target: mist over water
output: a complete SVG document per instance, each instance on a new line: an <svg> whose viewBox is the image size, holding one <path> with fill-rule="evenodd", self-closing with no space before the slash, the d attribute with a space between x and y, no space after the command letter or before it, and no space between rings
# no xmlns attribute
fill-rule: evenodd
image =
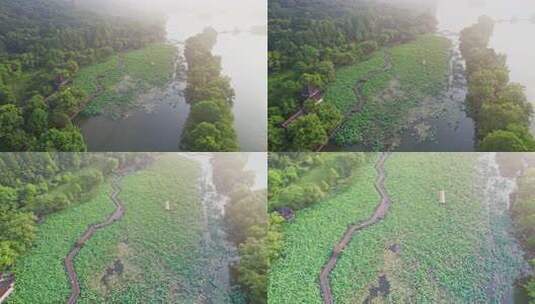
<svg viewBox="0 0 535 304"><path fill-rule="evenodd" d="M476 23L480 15L487 15L496 20L519 18L518 22L514 23L508 22L498 22L495 27L489 46L499 53L507 54L507 61L510 71L510 78L512 82L517 82L526 87L526 94L529 100L535 105L535 58L534 54L535 46L535 40L531 38L535 32L535 24L527 20L535 16L535 1L519 0L438 0L436 15L439 22L439 29L459 32L464 28ZM532 132L535 132L535 126L532 126Z"/></svg>
<svg viewBox="0 0 535 304"><path fill-rule="evenodd" d="M203 1L182 1L169 5L166 14L168 21L167 31L169 39L182 41L189 37L202 31L205 27L210 26L214 28L219 32L218 41L214 49L214 54L222 57L223 74L231 77L231 83L236 93L233 110L235 117L235 124L241 151L266 151L267 145L267 36L250 32L253 27L266 26L267 18L267 9L264 1L260 0L250 1L233 0L225 1L201 0Z"/></svg>

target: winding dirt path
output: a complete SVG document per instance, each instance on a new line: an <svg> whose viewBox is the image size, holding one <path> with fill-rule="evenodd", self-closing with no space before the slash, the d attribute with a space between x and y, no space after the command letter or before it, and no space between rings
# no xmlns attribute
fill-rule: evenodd
<svg viewBox="0 0 535 304"><path fill-rule="evenodd" d="M122 178L122 175L117 175L112 178L112 183L111 183L113 191L110 197L116 207L115 211L109 215L105 221L97 224L90 225L77 241L71 251L69 252L64 261L66 271L69 277L71 288L71 293L67 303L70 304L75 304L80 294L80 286L74 265L74 259L83 247L86 242L91 238L96 231L112 224L122 218L125 210L124 205L118 196L121 190L119 183Z"/></svg>
<svg viewBox="0 0 535 304"><path fill-rule="evenodd" d="M324 304L334 304L329 278L329 275L335 267L340 255L347 246L355 233L376 223L385 218L391 204L391 201L384 184L386 178L386 174L384 169L384 165L390 154L384 151L379 158L375 166L378 175L374 185L377 191L380 195L380 201L373 214L371 217L364 221L356 224L350 225L334 248L330 258L321 270L319 278L320 282L320 286Z"/></svg>
<svg viewBox="0 0 535 304"><path fill-rule="evenodd" d="M354 114L361 112L363 107L368 101L367 96L363 93L363 89L366 83L372 79L383 73L390 71L392 68L392 58L390 53L388 50L384 50L384 63L382 67L369 71L364 77L357 79L355 85L353 89L355 97L356 102L349 110L345 112L341 121L330 133L325 143L317 148L316 152L321 152L336 134L348 121Z"/></svg>

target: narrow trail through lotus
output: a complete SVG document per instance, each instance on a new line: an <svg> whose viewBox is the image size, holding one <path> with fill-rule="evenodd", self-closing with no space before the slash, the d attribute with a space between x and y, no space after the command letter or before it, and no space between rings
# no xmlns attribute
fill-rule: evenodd
<svg viewBox="0 0 535 304"><path fill-rule="evenodd" d="M110 214L106 220L100 223L90 225L77 241L72 249L65 258L65 266L69 279L71 287L71 293L67 302L68 304L72 304L76 303L80 295L80 285L74 265L74 259L83 247L86 242L90 239L97 230L107 227L122 218L125 210L124 205L118 196L121 190L119 183L122 178L122 175L117 175L112 179L111 183L113 191L110 198L116 207L113 213Z"/></svg>
<svg viewBox="0 0 535 304"><path fill-rule="evenodd" d="M372 225L375 224L385 218L391 204L391 201L384 184L386 176L384 165L390 153L383 152L379 158L375 166L378 175L374 185L376 190L380 196L380 201L372 216L365 221L355 224L349 226L338 243L335 246L329 259L321 270L319 279L320 283L321 292L324 304L333 304L334 302L331 288L329 278L330 273L332 272L336 265L339 257L343 251L347 246L355 233Z"/></svg>
<svg viewBox="0 0 535 304"><path fill-rule="evenodd" d="M364 86L371 80L384 73L389 72L392 68L392 56L388 50L384 50L384 63L382 67L369 71L365 76L361 78L356 80L355 85L353 89L355 96L355 104L343 114L343 117L341 121L330 133L326 142L317 148L315 152L321 152L329 143L343 126L348 122L350 118L357 114L361 112L365 104L369 102L368 98L364 92Z"/></svg>

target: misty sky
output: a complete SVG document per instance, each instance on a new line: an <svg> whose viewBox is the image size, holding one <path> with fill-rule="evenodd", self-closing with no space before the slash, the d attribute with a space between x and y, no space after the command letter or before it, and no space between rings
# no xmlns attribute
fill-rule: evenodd
<svg viewBox="0 0 535 304"><path fill-rule="evenodd" d="M254 189L267 189L267 153L259 152L257 153L248 153L248 160L246 168L254 171L256 175L255 184Z"/></svg>
<svg viewBox="0 0 535 304"><path fill-rule="evenodd" d="M521 18L529 18L535 14L535 1L527 0L438 0L437 18L441 29L446 29L458 32L463 28L477 22L477 18L484 14L496 19L505 18L510 18L515 16Z"/></svg>
<svg viewBox="0 0 535 304"><path fill-rule="evenodd" d="M247 23L251 23L255 25L267 24L267 7L266 0L149 0L109 0L119 5L147 13L150 12L166 15L176 14L193 16L198 19L212 19L219 23L223 20L229 25L233 25ZM105 1L103 0L92 0L95 1Z"/></svg>

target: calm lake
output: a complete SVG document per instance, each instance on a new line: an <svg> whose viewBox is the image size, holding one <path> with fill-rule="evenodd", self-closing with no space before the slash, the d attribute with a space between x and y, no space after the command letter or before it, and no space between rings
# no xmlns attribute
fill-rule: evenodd
<svg viewBox="0 0 535 304"><path fill-rule="evenodd" d="M205 27L211 26L219 32L218 40L213 53L222 57L223 74L229 76L236 95L233 108L236 129L241 151L267 151L267 35L262 29L266 27L267 10L262 1L248 1L246 6L241 1L231 0L222 2L210 0L193 1L189 0L179 1L156 1L159 6L165 6L168 40L173 43L183 42L189 37L201 32ZM184 124L189 114L189 106L182 95L185 83L177 81L153 96L148 96L145 103L152 104L149 111L141 109L122 119L113 119L102 116L80 119L76 122L81 129L87 143L89 151L177 151ZM150 4L145 2L147 9L151 9Z"/></svg>

